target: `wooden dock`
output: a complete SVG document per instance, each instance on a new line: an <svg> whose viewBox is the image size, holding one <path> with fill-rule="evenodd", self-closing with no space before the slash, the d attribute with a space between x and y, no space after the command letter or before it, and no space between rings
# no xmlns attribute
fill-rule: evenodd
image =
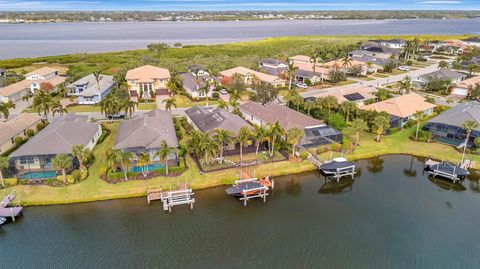
<svg viewBox="0 0 480 269"><path fill-rule="evenodd" d="M195 201L193 190L189 188L187 184L181 184L178 190L163 191L161 188L157 189L151 189L147 191L147 198L148 204L155 200L161 200L163 204L164 211L172 211L173 206L180 205L189 205L193 211L193 205Z"/></svg>
<svg viewBox="0 0 480 269"><path fill-rule="evenodd" d="M0 218L4 220L3 221L4 223L6 218L12 218L13 221L15 221L15 218L21 214L23 210L23 207L19 206L11 206L16 196L15 191L14 189L10 194L4 196L0 202Z"/></svg>

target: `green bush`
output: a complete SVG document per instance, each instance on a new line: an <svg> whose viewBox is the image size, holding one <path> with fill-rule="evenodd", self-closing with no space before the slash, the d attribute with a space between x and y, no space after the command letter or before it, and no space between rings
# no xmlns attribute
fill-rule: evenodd
<svg viewBox="0 0 480 269"><path fill-rule="evenodd" d="M220 96L219 92L213 92L212 95L213 100L214 99L218 99Z"/></svg>
<svg viewBox="0 0 480 269"><path fill-rule="evenodd" d="M416 125L416 121L412 119L407 120L409 121L404 125L404 128L408 128L412 127Z"/></svg>
<svg viewBox="0 0 480 269"><path fill-rule="evenodd" d="M35 133L36 132L32 129L28 129L27 128L26 133L28 137L33 137Z"/></svg>
<svg viewBox="0 0 480 269"><path fill-rule="evenodd" d="M399 127L397 127L389 129L389 134L394 134L400 131L401 130L403 129Z"/></svg>
<svg viewBox="0 0 480 269"><path fill-rule="evenodd" d="M18 179L16 178L4 178L5 183L6 187L9 187L14 186L18 184Z"/></svg>
<svg viewBox="0 0 480 269"><path fill-rule="evenodd" d="M333 113L328 116L327 122L329 126L340 131L344 129L346 126L346 124L344 116L338 113Z"/></svg>
<svg viewBox="0 0 480 269"><path fill-rule="evenodd" d="M76 183L81 181L82 179L82 173L79 169L75 169L77 170L72 171L71 175L70 175L73 180L73 183Z"/></svg>
<svg viewBox="0 0 480 269"><path fill-rule="evenodd" d="M413 62L412 60L407 60L406 64L410 66L414 63Z"/></svg>
<svg viewBox="0 0 480 269"><path fill-rule="evenodd" d="M45 128L45 124L43 122L39 122L36 127L37 132L40 131Z"/></svg>
<svg viewBox="0 0 480 269"><path fill-rule="evenodd" d="M24 141L25 140L21 137L17 136L18 137L15 137L14 141L17 146L22 144Z"/></svg>
<svg viewBox="0 0 480 269"><path fill-rule="evenodd" d="M300 152L299 156L302 160L306 160L307 159L309 154L308 151L304 151Z"/></svg>

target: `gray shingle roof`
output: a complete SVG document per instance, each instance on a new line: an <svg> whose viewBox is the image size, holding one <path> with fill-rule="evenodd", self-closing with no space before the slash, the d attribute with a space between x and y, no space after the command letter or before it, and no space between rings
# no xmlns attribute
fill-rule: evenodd
<svg viewBox="0 0 480 269"><path fill-rule="evenodd" d="M432 77L442 78L446 79L455 80L459 79L463 77L466 77L466 74L461 73L446 69L442 69L429 73L419 76L423 79L428 80Z"/></svg>
<svg viewBox="0 0 480 269"><path fill-rule="evenodd" d="M93 74L90 74L74 82L67 86L67 88L75 88L77 84L78 85L85 85L86 83L86 90L85 90L79 95L89 97L103 94L104 92L108 90L116 84L112 76L105 75L101 75L101 77L98 85Z"/></svg>
<svg viewBox="0 0 480 269"><path fill-rule="evenodd" d="M208 108L197 106L195 106L185 111L185 112L192 121L200 131L205 132L212 132L216 128L227 130L234 133L236 135L238 135L240 129L245 126L250 128L250 126L247 122L237 115L232 114L222 109L218 108Z"/></svg>
<svg viewBox="0 0 480 269"><path fill-rule="evenodd" d="M302 129L315 126L325 126L325 123L319 120L313 118L289 108L285 106L272 103L265 105L255 102L249 101L239 106L240 110L247 113L251 114L265 122L273 124L278 121L281 126L286 130L296 127L297 128Z"/></svg>
<svg viewBox="0 0 480 269"><path fill-rule="evenodd" d="M429 122L436 123L441 123L449 125L461 127L463 122L468 121L476 121L479 125L474 129L480 132L480 102L472 101L473 102L463 103L459 104L452 108L448 110L429 120Z"/></svg>
<svg viewBox="0 0 480 269"><path fill-rule="evenodd" d="M151 149L160 148L162 141L165 141L169 147L178 147L178 141L171 114L170 112L159 110L155 110L146 113L136 118L124 121L120 125L115 141L114 148L118 149L135 148L142 148Z"/></svg>
<svg viewBox="0 0 480 269"><path fill-rule="evenodd" d="M270 58L265 58L259 61L262 63L264 63L273 65L286 64L284 61L281 61L276 59Z"/></svg>
<svg viewBox="0 0 480 269"><path fill-rule="evenodd" d="M87 145L99 130L100 123L96 122L88 122L88 116L84 115L67 114L58 117L54 120L36 135L29 140L11 155L11 157L43 155L54 155L62 153L70 154L73 146L78 144Z"/></svg>

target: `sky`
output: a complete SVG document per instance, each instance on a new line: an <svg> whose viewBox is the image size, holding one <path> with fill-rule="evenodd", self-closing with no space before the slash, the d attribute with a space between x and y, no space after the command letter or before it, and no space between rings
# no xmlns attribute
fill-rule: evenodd
<svg viewBox="0 0 480 269"><path fill-rule="evenodd" d="M480 10L480 0L397 0L391 1L369 0L255 0L0 0L0 11L31 11L60 10L76 11L85 10L96 10L100 11L111 10L162 11L214 11L249 10Z"/></svg>

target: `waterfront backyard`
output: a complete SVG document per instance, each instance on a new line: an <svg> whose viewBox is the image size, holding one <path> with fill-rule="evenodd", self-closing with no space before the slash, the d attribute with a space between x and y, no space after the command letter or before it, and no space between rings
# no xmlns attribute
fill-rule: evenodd
<svg viewBox="0 0 480 269"><path fill-rule="evenodd" d="M245 208L240 201L225 194L225 186L195 192L196 202L193 212L186 207L175 207L172 213L164 213L160 201L148 206L145 198L139 198L70 205L62 205L26 208L23 217L13 224L0 228L0 241L11 244L0 244L0 258L3 263L15 268L87 267L106 268L117 267L128 268L151 267L161 264L163 268L225 268L226 263L231 268L316 268L320 267L329 268L476 268L480 261L478 237L474 235L480 224L478 209L480 199L479 172L459 184L453 185L446 181L431 179L422 172L424 159L397 155L359 161L355 181L346 179L337 184L328 183L317 171L279 177L275 177L275 188L265 204L260 200L251 201ZM125 192L125 188L137 187L140 193L139 182L126 182L112 187L92 178L80 184L58 190L73 195L77 192L86 190L87 184L109 191ZM269 167L273 172L276 167Z"/></svg>

